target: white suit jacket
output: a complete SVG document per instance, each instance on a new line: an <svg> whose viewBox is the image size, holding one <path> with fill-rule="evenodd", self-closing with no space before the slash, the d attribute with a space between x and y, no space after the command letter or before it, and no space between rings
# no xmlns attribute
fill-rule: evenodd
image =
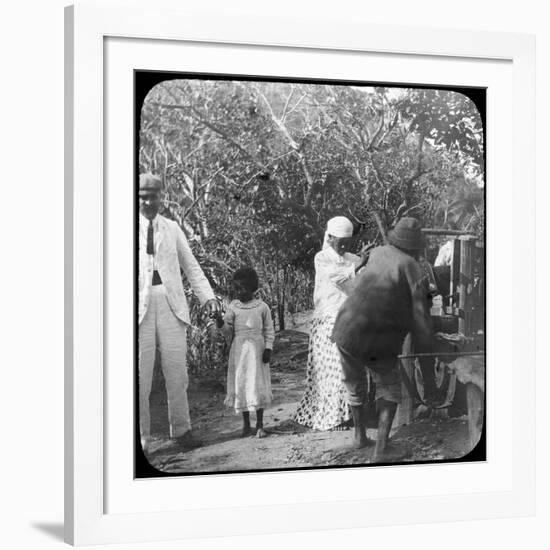
<svg viewBox="0 0 550 550"><path fill-rule="evenodd" d="M197 296L201 304L215 297L208 281L193 254L184 233L177 223L158 214L156 220L158 224L155 234L155 254L154 263L165 287L167 300L174 315L184 322L190 325L189 310L183 287L180 271L181 267L194 292ZM147 310L152 283L154 265L152 256L146 253L148 220L140 214L139 241L139 272L138 279L139 291L138 322L141 323Z"/></svg>

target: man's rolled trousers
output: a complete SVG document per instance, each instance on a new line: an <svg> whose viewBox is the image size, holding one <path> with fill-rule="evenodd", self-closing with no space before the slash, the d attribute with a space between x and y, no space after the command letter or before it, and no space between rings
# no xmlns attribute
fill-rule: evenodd
<svg viewBox="0 0 550 550"><path fill-rule="evenodd" d="M406 335L412 333L416 351L429 351L432 335L430 312L430 296L425 274L414 256L424 246L419 222L413 218L403 218L388 235L389 244L374 249L365 268L359 273L354 290L341 307L334 326L333 338L339 348L342 360L343 380L346 387L355 425L354 447L364 447L367 443L364 421L361 413L366 399L366 367L370 370L375 383L378 415L378 435L373 460L383 460L386 454L386 446L396 409L401 400L401 380L397 361Z"/></svg>

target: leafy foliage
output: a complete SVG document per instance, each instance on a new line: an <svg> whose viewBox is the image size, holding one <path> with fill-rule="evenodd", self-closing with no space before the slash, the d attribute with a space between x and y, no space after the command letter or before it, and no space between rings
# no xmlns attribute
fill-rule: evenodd
<svg viewBox="0 0 550 550"><path fill-rule="evenodd" d="M272 309L279 328L284 328L286 314L311 308L313 285L313 256L320 248L327 219L335 215L346 215L356 224L358 249L369 240L383 241L386 231L403 215L415 215L427 226L444 226L482 233L484 220L483 165L483 127L479 114L470 99L451 91L286 83L201 80L167 80L152 88L144 102L141 115L139 160L140 170L158 173L165 181L164 214L176 220L186 232L197 258L218 293L228 295L231 272L241 265L253 265L260 274L262 296Z"/></svg>

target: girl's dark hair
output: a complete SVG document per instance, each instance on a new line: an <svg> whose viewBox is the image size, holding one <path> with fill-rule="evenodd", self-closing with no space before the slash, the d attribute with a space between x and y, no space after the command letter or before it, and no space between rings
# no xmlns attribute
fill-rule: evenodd
<svg viewBox="0 0 550 550"><path fill-rule="evenodd" d="M238 281L243 284L253 292L257 290L259 286L259 281L258 276L256 272L253 268L249 267L242 267L234 272L232 279L234 281Z"/></svg>

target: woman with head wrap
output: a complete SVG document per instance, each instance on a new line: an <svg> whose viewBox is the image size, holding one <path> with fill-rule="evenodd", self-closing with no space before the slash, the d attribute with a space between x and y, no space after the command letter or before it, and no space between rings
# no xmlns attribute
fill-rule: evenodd
<svg viewBox="0 0 550 550"><path fill-rule="evenodd" d="M343 384L340 358L337 348L330 338L336 316L340 307L353 287L356 271L363 262L360 257L348 252L352 241L353 225L346 217L338 216L328 221L322 250L315 255L314 313L311 324L305 392L293 418L295 422L308 427L320 430L343 428L350 419L350 413Z"/></svg>

